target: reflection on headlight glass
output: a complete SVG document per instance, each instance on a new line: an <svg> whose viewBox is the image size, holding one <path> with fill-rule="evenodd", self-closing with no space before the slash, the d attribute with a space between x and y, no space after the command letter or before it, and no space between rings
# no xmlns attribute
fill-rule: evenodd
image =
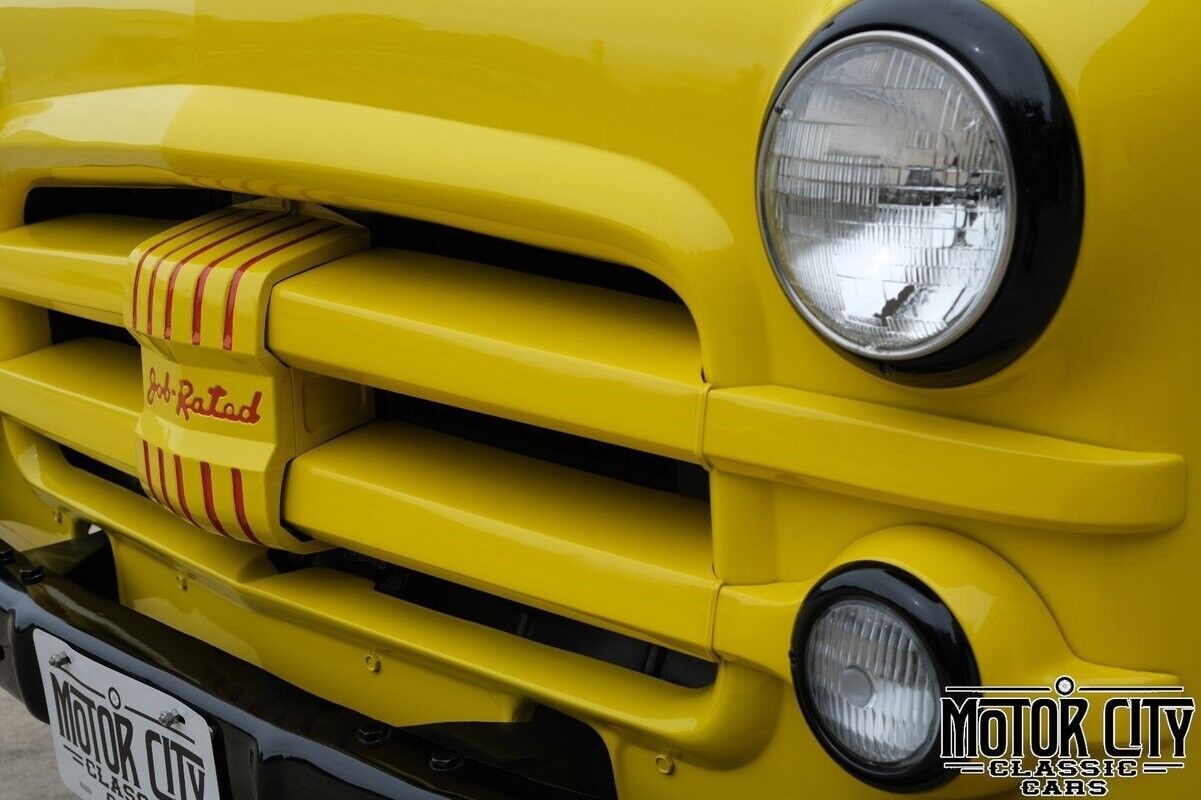
<svg viewBox="0 0 1201 800"><path fill-rule="evenodd" d="M807 64L787 86L770 118L763 162L763 208L768 239L779 272L812 322L841 344L871 357L898 358L924 354L947 344L967 329L987 306L1003 274L1011 240L1012 178L1003 136L978 87L944 53L911 37L889 35L836 45Z"/></svg>
<svg viewBox="0 0 1201 800"><path fill-rule="evenodd" d="M842 601L831 606L810 632L805 662L807 688L824 728L845 748L870 764L895 767L922 758L929 750L937 733L938 681L931 659L910 626L897 615L882 606L866 601Z"/></svg>

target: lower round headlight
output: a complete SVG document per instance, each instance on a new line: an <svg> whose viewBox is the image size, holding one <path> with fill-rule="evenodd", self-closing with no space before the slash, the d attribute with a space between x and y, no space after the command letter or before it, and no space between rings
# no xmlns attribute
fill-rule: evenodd
<svg viewBox="0 0 1201 800"><path fill-rule="evenodd" d="M898 768L921 760L933 747L938 731L938 705L940 689L930 654L910 625L901 616L874 600L852 599L837 602L826 609L814 625L805 644L804 671L805 688L823 728L838 740L839 744L866 763L885 768Z"/></svg>
<svg viewBox="0 0 1201 800"><path fill-rule="evenodd" d="M978 685L979 677L970 646L952 613L928 587L906 572L887 565L863 562L847 566L822 580L804 601L794 634L792 655L793 679L801 709L820 743L848 771L871 785L890 790L909 791L932 787L954 776L940 761L940 701L947 686Z"/></svg>

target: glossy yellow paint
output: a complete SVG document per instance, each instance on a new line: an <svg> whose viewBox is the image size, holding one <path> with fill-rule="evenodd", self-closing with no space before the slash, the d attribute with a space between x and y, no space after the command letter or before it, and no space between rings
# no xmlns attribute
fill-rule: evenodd
<svg viewBox="0 0 1201 800"><path fill-rule="evenodd" d="M0 364L0 412L19 419L27 426L52 435L62 443L129 474L139 475L140 446L133 434L142 406L142 395L139 390L140 362L137 349L101 340L80 340L44 348Z"/></svg>
<svg viewBox="0 0 1201 800"><path fill-rule="evenodd" d="M532 698L594 722L609 742L624 797L879 796L833 766L804 727L782 667L789 621L806 589L830 566L852 556L890 560L926 578L967 621L985 675L1039 676L1057 664L1201 686L1201 649L1180 623L1201 602L1195 513L1201 478L1183 466L1201 456L1194 304L1201 289L1192 232L1201 164L1193 157L1201 86L1193 42L1201 8L1190 0L990 0L1032 40L1061 84L1080 133L1087 185L1085 236L1074 280L1054 322L1029 352L993 378L953 390L900 387L846 363L802 323L777 287L758 238L753 173L760 124L773 88L798 47L843 1L766 0L732 11L728 0L582 3L520 0L502 12L485 0L270 2L266 0L119 0L91 4L0 3L0 228L18 228L25 189L43 183L199 185L416 217L627 264L661 277L684 298L694 322L709 397L677 406L697 415L699 448L687 448L676 426L618 401L625 396L692 398L691 379L650 382L619 355L600 353L608 369L566 381L561 355L517 352L523 344L547 350L546 328L513 319L513 331L489 330L490 343L466 341L472 315L433 315L437 342L403 339L415 351L546 373L537 398L507 394L501 412L668 452L689 450L713 467L710 540L718 598L709 640L724 681L701 700L610 675L594 664L531 654L518 643L412 620L420 633L397 633L392 615L337 579L306 584L256 573L246 546L194 533L170 514L65 473L38 491L113 529L128 603L350 706L385 698L394 715L448 713L505 716ZM71 309L103 309L111 290L85 287L64 262L28 261L26 234L9 231L0 251L0 290L32 302L58 282ZM312 364L479 407L486 397L425 364L410 381L381 368L382 353L350 367L299 330L280 340ZM0 517L37 525L47 517L28 500L50 455L11 439L31 434L8 418L4 434L24 480L0 485ZM0 300L0 354L5 362L45 346L44 326L25 305ZM369 676L338 666L367 644L391 647L407 678L376 695ZM1188 796L1201 784L1196 768L1157 780L1113 785L1117 798ZM285 646L318 599L330 603L311 650L327 647L328 659L289 659ZM171 595L175 569L206 576L185 602ZM966 797L999 787L958 780L939 794ZM888 462L908 473L890 477L871 446L904 445ZM379 336L396 324L364 313L356 325ZM698 611L682 592L665 608L690 621ZM658 774L653 756L667 749L677 758L672 776ZM44 432L88 441L61 416ZM328 631L338 615L361 622L352 634ZM30 284L20 264L46 271L46 283ZM535 588L561 603L569 588ZM386 317L410 311L379 299ZM634 554L652 565L662 560L649 548ZM315 305L298 290L293 309ZM1012 611L987 611L990 596Z"/></svg>
<svg viewBox="0 0 1201 800"><path fill-rule="evenodd" d="M380 248L341 259L277 285L272 299L268 335L272 352L289 365L443 402L691 461L699 461L701 412L705 393L696 330L686 310L672 304L478 264Z"/></svg>
<svg viewBox="0 0 1201 800"><path fill-rule="evenodd" d="M400 423L374 423L302 455L290 466L284 510L286 520L313 538L437 575L708 658L718 582L713 574L707 508L701 503L486 447Z"/></svg>
<svg viewBox="0 0 1201 800"><path fill-rule="evenodd" d="M58 507L48 508L43 500L22 480L7 447L1 447L0 455L0 517L9 520L10 526L46 531L61 537L70 536L74 528L73 520ZM45 314L36 308L0 297L0 357L5 360L47 345L51 338ZM0 431L0 446L5 443ZM33 541L34 537L18 537Z"/></svg>
<svg viewBox="0 0 1201 800"><path fill-rule="evenodd" d="M10 229L0 234L0 293L11 298L113 325L122 325L129 255L139 244L168 227L165 222L128 217L100 215L79 215Z"/></svg>
<svg viewBox="0 0 1201 800"><path fill-rule="evenodd" d="M808 485L911 507L932 509L958 515L1068 532L1139 533L1172 529L1183 520L1186 508L1185 460L1177 454L1128 452L917 412L778 387L715 390L708 398L704 453L715 466L735 472ZM803 447L781 448L780 441L803 442Z"/></svg>

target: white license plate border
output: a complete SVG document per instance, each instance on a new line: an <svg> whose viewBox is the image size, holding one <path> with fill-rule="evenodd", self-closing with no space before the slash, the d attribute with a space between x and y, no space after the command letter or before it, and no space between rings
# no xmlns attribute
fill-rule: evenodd
<svg viewBox="0 0 1201 800"><path fill-rule="evenodd" d="M177 800L220 800L220 782L215 747L215 733L205 717L184 701L138 677L134 677L41 628L33 628L33 639L50 722L52 744L62 781L67 788L83 800L136 800L161 796ZM177 715L169 726L157 718L165 712ZM69 720L63 717L64 704L70 709ZM67 660L56 667L51 664L65 656Z"/></svg>

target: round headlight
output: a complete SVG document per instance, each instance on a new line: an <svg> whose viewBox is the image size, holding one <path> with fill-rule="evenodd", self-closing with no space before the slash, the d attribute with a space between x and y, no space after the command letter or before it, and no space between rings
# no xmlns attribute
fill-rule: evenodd
<svg viewBox="0 0 1201 800"><path fill-rule="evenodd" d="M864 599L839 601L827 608L811 629L804 653L804 681L820 723L845 749L870 765L896 769L922 760L933 746L938 732L938 705L941 688L930 655L910 625L900 616L879 603Z"/></svg>
<svg viewBox="0 0 1201 800"><path fill-rule="evenodd" d="M800 313L823 335L851 352L876 361L907 361L941 350L970 330L988 307L1005 275L1014 239L1016 200L1014 172L1004 131L990 99L975 78L948 52L921 38L897 31L855 33L829 44L803 62L783 88L767 120L760 161L760 206L766 243L780 282Z"/></svg>
<svg viewBox="0 0 1201 800"><path fill-rule="evenodd" d="M953 777L940 758L940 702L948 686L978 686L979 673L965 634L948 607L925 585L899 568L872 562L856 562L826 577L812 590L802 606L793 637L791 659L794 684L801 709L819 742L841 766L871 785L888 790L911 791L933 787Z"/></svg>

